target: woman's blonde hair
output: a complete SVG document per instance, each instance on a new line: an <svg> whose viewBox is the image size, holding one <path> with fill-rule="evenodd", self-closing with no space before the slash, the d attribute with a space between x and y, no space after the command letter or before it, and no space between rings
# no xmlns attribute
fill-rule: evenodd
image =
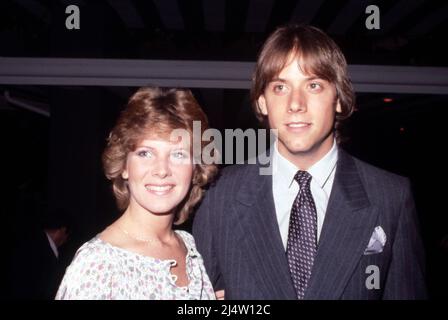
<svg viewBox="0 0 448 320"><path fill-rule="evenodd" d="M124 211L129 206L130 196L127 181L121 177L125 167L128 153L134 151L139 143L148 133L168 136L175 129L185 129L189 131L191 138L193 134L193 121L201 121L201 136L192 138L201 142L201 151L205 144L201 138L203 133L208 127L207 117L189 89L149 87L142 87L130 99L109 136L107 145L103 153L102 159L104 171L107 178L112 181L114 195L119 209ZM217 172L217 166L213 164L208 165L200 162L194 164L192 185L188 195L176 208L175 224L180 224L187 220L195 205L201 200L205 188L213 179Z"/></svg>

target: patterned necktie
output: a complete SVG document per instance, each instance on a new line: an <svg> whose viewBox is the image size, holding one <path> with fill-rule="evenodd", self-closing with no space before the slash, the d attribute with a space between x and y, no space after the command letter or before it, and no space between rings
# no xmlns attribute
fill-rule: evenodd
<svg viewBox="0 0 448 320"><path fill-rule="evenodd" d="M308 172L299 170L296 174L294 178L300 186L300 190L294 201L291 211L286 252L293 283L297 294L298 299L303 299L311 274L313 264L317 249L317 216L315 204L311 194L310 185L312 177Z"/></svg>

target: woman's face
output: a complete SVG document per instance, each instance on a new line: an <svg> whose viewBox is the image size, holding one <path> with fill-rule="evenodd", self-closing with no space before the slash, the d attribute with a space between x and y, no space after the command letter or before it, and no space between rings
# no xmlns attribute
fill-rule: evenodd
<svg viewBox="0 0 448 320"><path fill-rule="evenodd" d="M130 207L143 209L154 214L167 214L172 212L176 207L186 196L190 188L193 172L193 166L190 148L190 143L184 139L175 142L153 135L148 135L137 145L136 149L128 154L125 169L122 174L123 178L128 180L128 184L130 193Z"/></svg>

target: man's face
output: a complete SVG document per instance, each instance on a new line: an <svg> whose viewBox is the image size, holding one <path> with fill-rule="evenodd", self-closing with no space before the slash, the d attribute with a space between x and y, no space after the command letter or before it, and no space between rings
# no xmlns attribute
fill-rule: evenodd
<svg viewBox="0 0 448 320"><path fill-rule="evenodd" d="M61 247L68 239L69 235L68 231L66 227L59 227L54 234L54 236L52 237L57 247Z"/></svg>
<svg viewBox="0 0 448 320"><path fill-rule="evenodd" d="M263 115L267 116L270 128L278 130L278 150L283 156L303 169L308 169L304 166L310 166L322 158L332 147L334 136L333 132L335 111L341 112L340 103L336 98L336 90L333 84L312 74L304 74L300 68L298 57L292 57L278 75L267 85L265 90L258 100L259 109Z"/></svg>

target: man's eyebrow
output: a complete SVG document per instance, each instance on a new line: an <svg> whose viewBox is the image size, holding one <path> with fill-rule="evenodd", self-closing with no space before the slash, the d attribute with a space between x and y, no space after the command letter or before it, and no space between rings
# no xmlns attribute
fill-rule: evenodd
<svg viewBox="0 0 448 320"><path fill-rule="evenodd" d="M288 82L286 80L278 77L274 77L276 78L272 78L269 82L273 82L277 81L282 82Z"/></svg>
<svg viewBox="0 0 448 320"><path fill-rule="evenodd" d="M305 78L306 81L315 80L319 79L320 80L326 80L316 75L311 75ZM278 81L279 82L287 82L287 80L279 77L274 77L276 78L272 78L269 82L274 82Z"/></svg>
<svg viewBox="0 0 448 320"><path fill-rule="evenodd" d="M314 80L318 79L320 80L324 80L323 78L316 75L312 75L308 77L307 76L306 80Z"/></svg>

